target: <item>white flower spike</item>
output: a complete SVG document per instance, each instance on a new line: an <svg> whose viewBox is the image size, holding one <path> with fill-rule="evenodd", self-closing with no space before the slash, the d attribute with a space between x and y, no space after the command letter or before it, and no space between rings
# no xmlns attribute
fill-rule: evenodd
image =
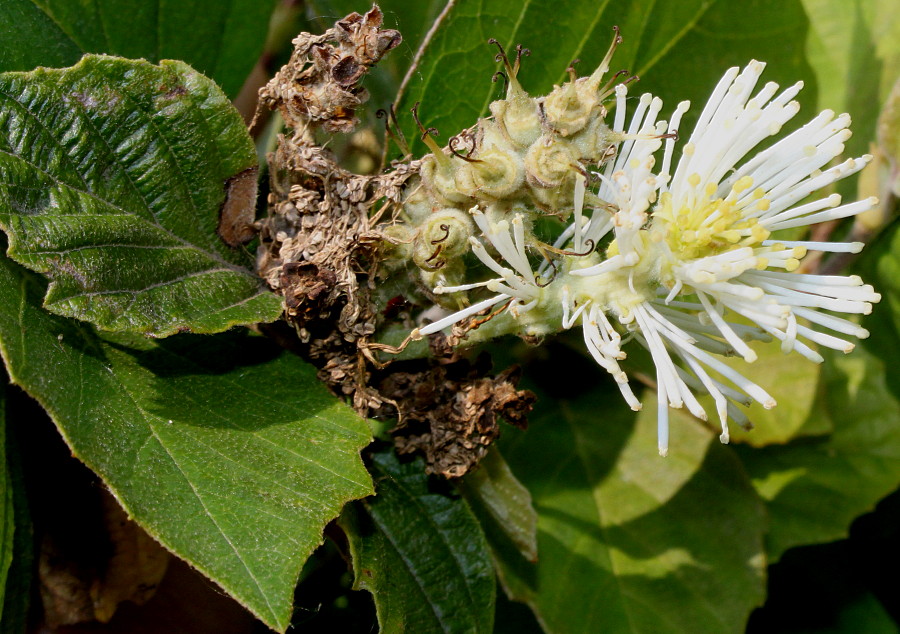
<svg viewBox="0 0 900 634"><path fill-rule="evenodd" d="M647 176L653 159L636 156L617 162L611 177L602 177L601 193L619 208L613 217L615 236L604 262L571 271L570 309L590 302L592 307L582 323L590 352L621 383L621 373L611 361L619 355L618 340L603 355L596 343L609 330L597 314L608 311L649 350L656 366L659 404L659 451L664 456L668 449L668 407L687 407L696 417L707 418L692 389L712 394L722 426L722 442L728 442L727 418L746 424L746 419L733 404L755 400L770 408L776 403L766 392L715 357L737 353L750 363L757 357L746 340L775 336L785 352L795 351L818 363L823 359L807 342L847 352L854 347L849 341L802 324L803 320L839 334L863 337L869 334L853 322L815 309L846 313L868 313L881 296L855 276L826 276L794 273L807 251L858 252L862 244L777 240L772 232L855 215L876 206L874 198L842 205L837 194L801 204L810 194L858 171L871 160L871 156L848 160L830 169L826 166L843 151L851 118L826 110L803 127L745 161L745 154L778 131L800 108L793 98L803 85L799 83L776 95L779 86L770 82L753 94L765 64L753 61L744 69L730 68L713 92L670 177L674 142L667 142L659 174ZM727 321L729 311L757 324L755 328ZM688 104L680 104L672 122L678 120ZM642 211L655 203L647 223ZM732 386L710 376L712 369ZM630 389L625 399L634 407Z"/></svg>
<svg viewBox="0 0 900 634"><path fill-rule="evenodd" d="M750 426L739 406L756 401L769 409L777 404L767 392L721 360L736 354L750 364L757 358L748 341L777 339L785 353L795 351L816 363L823 360L815 345L850 352L854 344L841 336L864 338L869 334L851 320L831 313L868 314L881 296L858 277L796 273L808 251L858 253L863 244L780 240L774 232L852 216L875 207L875 198L843 204L838 194L809 199L812 194L862 169L872 158L868 155L829 167L849 137L850 117L825 110L806 125L754 155L746 155L774 134L800 110L794 98L803 86L800 82L781 92L773 82L756 89L764 64L753 61L745 69L731 68L715 88L678 160L674 160L677 130L688 103L679 104L669 122L657 120L663 102L649 95L641 96L626 128L626 85L617 85L614 124L605 137L616 150L594 175L599 182L590 217L584 216L588 180L575 165L572 222L549 247L535 238L519 213L510 222L495 212L470 211L483 239L471 238L472 252L496 277L483 282L433 289L436 294L486 289L493 295L412 332L413 339L435 333L480 313L505 314L491 334L540 335L572 328L580 322L587 351L615 380L626 402L635 410L642 408L618 362L626 357L622 344L633 338L649 350L657 371L659 453L666 456L669 440L668 409L686 407L696 418L708 419L695 393L711 394L721 424L721 442L729 442L728 420ZM529 259L529 249L547 259L535 269ZM656 153L663 150L658 172Z"/></svg>

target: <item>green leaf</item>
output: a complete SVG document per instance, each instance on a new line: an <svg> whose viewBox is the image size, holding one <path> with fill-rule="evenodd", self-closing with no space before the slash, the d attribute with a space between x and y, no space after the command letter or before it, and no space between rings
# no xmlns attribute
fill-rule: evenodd
<svg viewBox="0 0 900 634"><path fill-rule="evenodd" d="M253 272L252 255L226 246L216 232L229 178L256 168L255 150L240 117L216 85L181 62L164 62L160 65L91 55L70 69L0 74L0 226L10 234L10 257L52 279L44 306L55 313L89 321L103 328L164 336L183 330L207 333L225 330L234 325L274 320L280 315L280 301Z"/></svg>
<svg viewBox="0 0 900 634"><path fill-rule="evenodd" d="M846 142L848 156L859 156L869 151L869 143L874 138L876 123L879 111L900 72L900 20L895 19L896 3L892 0L801 0L811 22L807 45L807 56L815 72L819 88L819 107L850 113L854 121L854 136Z"/></svg>
<svg viewBox="0 0 900 634"><path fill-rule="evenodd" d="M391 449L373 454L371 468L377 484L377 496L347 508L340 522L349 538L357 589L366 589L374 595L380 629L384 632L492 632L494 611L495 579L483 533L464 500L446 491L435 490L437 485L445 483L426 477L422 460L400 463Z"/></svg>
<svg viewBox="0 0 900 634"><path fill-rule="evenodd" d="M366 423L318 383L315 368L256 336L177 337L157 343L134 335L97 336L89 326L50 314L39 307L44 285L34 277L4 258L0 267L0 347L12 380L28 391L48 411L76 456L101 476L131 517L172 552L187 560L274 629L284 630L290 622L294 587L304 561L320 542L324 525L339 514L345 502L371 494L373 485L358 453L371 439Z"/></svg>
<svg viewBox="0 0 900 634"><path fill-rule="evenodd" d="M895 197L900 196L900 77L898 77L882 108L877 121L877 137L881 152L886 156L890 172L888 176L891 191ZM892 210L886 209L879 211L874 229L879 230L881 222ZM871 210L861 217L861 220L868 220Z"/></svg>
<svg viewBox="0 0 900 634"><path fill-rule="evenodd" d="M777 560L787 549L797 545L832 541L847 535L851 521L857 516L872 509L876 502L896 488L900 482L900 405L887 387L885 364L869 352L865 346L860 346L851 354L846 356L835 353L826 354L822 377L825 408L830 414L834 432L827 437L799 439L785 446L750 449L736 447L759 493L766 502L770 520L767 550L772 561Z"/></svg>
<svg viewBox="0 0 900 634"><path fill-rule="evenodd" d="M774 444L782 444L796 437L828 434L832 429L830 418L823 409L823 402L817 391L821 365L810 362L796 355L785 355L776 342L755 342L750 344L758 356L757 360L749 364L740 357L727 358L723 361L757 384L764 386L777 402L777 407L768 410L755 401L749 408L743 408L754 428L748 431L733 423L729 427L732 443L743 443L758 447ZM716 412L712 397L700 397L707 412Z"/></svg>
<svg viewBox="0 0 900 634"><path fill-rule="evenodd" d="M532 493L538 514L538 564L533 566L506 551L498 553L501 577L512 598L529 603L548 632L741 632L749 612L762 601L764 590L763 509L736 457L716 440L714 434L678 412L672 412L672 443L667 459L657 455L656 405L651 395L645 395L643 412L636 416L621 403L617 389L591 370L578 383L597 386L591 393L577 398L540 398L527 433L505 434L500 444L513 470Z"/></svg>
<svg viewBox="0 0 900 634"><path fill-rule="evenodd" d="M634 95L649 90L663 97L668 114L681 99L692 99L694 106L682 125L687 130L726 68L760 58L773 63L763 79L789 83L812 76L802 57L807 22L799 0L749 0L736 9L733 3L722 0L686 0L679 2L630 3L565 0L551 2L496 0L457 0L438 29L400 103L398 114L408 138L419 139L409 109L415 102L421 102L420 112L424 125L438 128L443 142L487 113L489 102L502 96L502 86L489 81L499 66L494 60L495 48L487 46L487 38L496 38L511 52L517 42L532 50L531 56L523 59L519 80L532 95L543 95L566 78L565 70L572 60L579 59L578 72L586 76L598 66L612 41L612 26L619 25L624 41L613 58L612 69L627 68L642 78L639 86L632 89ZM425 146L417 141L415 146L421 151Z"/></svg>
<svg viewBox="0 0 900 634"><path fill-rule="evenodd" d="M158 62L166 58L183 60L219 83L231 99L236 96L262 51L275 0L185 0L180 2L109 0L87 3L68 0L5 0L0 5L0 71L31 70L38 66L67 66L75 63L85 53L103 53Z"/></svg>
<svg viewBox="0 0 900 634"><path fill-rule="evenodd" d="M529 561L537 561L537 514L534 509L530 493L514 475L498 449L495 446L479 464L476 470L466 475L459 483L459 488L480 521L487 534L489 541L492 533L499 532L516 546L523 557Z"/></svg>
<svg viewBox="0 0 900 634"><path fill-rule="evenodd" d="M796 634L808 632L812 634L854 634L862 631L868 634L897 634L900 630L897 623L874 594L867 592L857 597L842 607L838 615L837 621L832 627L806 630L802 630Z"/></svg>
<svg viewBox="0 0 900 634"><path fill-rule="evenodd" d="M6 518L13 517L12 542L9 542L9 527L4 521L4 553L11 547L11 557L4 584L0 584L0 634L20 634L26 630L28 610L31 596L31 584L33 573L33 533L26 494L20 454L13 435L12 407L7 407L6 416L0 416L0 430L5 446L5 484L7 488L7 503L4 510ZM6 398L7 394L0 391L0 398L7 406ZM11 491L11 504L8 496Z"/></svg>
<svg viewBox="0 0 900 634"><path fill-rule="evenodd" d="M4 392L0 390L0 620L2 620L6 592L7 576L14 556L15 534L15 517L13 484L10 475L7 457L5 396Z"/></svg>

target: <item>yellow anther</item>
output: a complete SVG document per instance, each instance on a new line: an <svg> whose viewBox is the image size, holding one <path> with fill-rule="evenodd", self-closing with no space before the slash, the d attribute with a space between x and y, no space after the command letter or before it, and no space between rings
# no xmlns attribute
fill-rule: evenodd
<svg viewBox="0 0 900 634"><path fill-rule="evenodd" d="M712 183L708 183L705 188L705 192L704 192L707 197L711 197L716 193L717 189L717 188L716 184Z"/></svg>
<svg viewBox="0 0 900 634"><path fill-rule="evenodd" d="M769 264L768 258L758 257L756 263L756 269L761 271L766 269Z"/></svg>
<svg viewBox="0 0 900 634"><path fill-rule="evenodd" d="M722 237L729 242L733 244L739 241L741 237L740 231L731 229L733 230L724 231L722 234Z"/></svg>
<svg viewBox="0 0 900 634"><path fill-rule="evenodd" d="M806 247L799 246L793 248L792 254L796 259L801 259L806 256L807 252Z"/></svg>
<svg viewBox="0 0 900 634"><path fill-rule="evenodd" d="M735 193L740 193L748 189L753 185L753 181L752 177L748 176L744 176L736 181L732 188Z"/></svg>
<svg viewBox="0 0 900 634"><path fill-rule="evenodd" d="M765 198L760 200L759 200L756 205L759 210L763 211L767 211L770 207L770 200Z"/></svg>
<svg viewBox="0 0 900 634"><path fill-rule="evenodd" d="M758 223L752 227L751 232L751 237L756 241L761 242L769 237L770 232L760 225Z"/></svg>
<svg viewBox="0 0 900 634"><path fill-rule="evenodd" d="M701 176L697 173L693 173L688 178L688 183L693 187L698 186L701 180Z"/></svg>
<svg viewBox="0 0 900 634"><path fill-rule="evenodd" d="M800 264L800 260L793 258L791 258L785 261L785 269L787 272L791 272L796 271Z"/></svg>
<svg viewBox="0 0 900 634"><path fill-rule="evenodd" d="M765 192L762 188L758 188L753 192L752 197L755 199L759 199L764 197L765 196Z"/></svg>

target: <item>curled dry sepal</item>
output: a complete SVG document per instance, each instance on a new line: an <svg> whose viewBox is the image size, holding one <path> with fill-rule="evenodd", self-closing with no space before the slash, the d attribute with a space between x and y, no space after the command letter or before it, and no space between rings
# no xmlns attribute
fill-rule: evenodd
<svg viewBox="0 0 900 634"><path fill-rule="evenodd" d="M364 15L353 13L336 22L334 26L321 35L302 33L293 40L294 50L289 61L260 92L260 101L271 109L278 108L288 126L296 129L305 127L309 123L321 125L329 132L351 132L358 123L354 110L368 99L368 92L358 83L368 71L383 55L400 44L402 38L399 31L380 28L384 17L376 4Z"/></svg>
<svg viewBox="0 0 900 634"><path fill-rule="evenodd" d="M371 342L376 329L401 312L395 309L400 298L383 297L378 291L390 274L404 274L395 267L381 267L387 253L403 248L404 237L391 235L392 222L379 225L379 219L395 219L409 190L408 183L419 172L421 161L395 163L390 171L373 175L357 175L340 167L333 153L316 143L314 132L318 126L329 132L351 132L357 124L354 110L369 97L358 84L370 67L401 41L399 32L380 28L383 16L376 5L364 16L352 13L319 37L303 33L294 40L295 50L289 62L260 92L261 103L280 111L290 132L278 137L278 148L269 157L271 191L268 202L269 214L260 224L258 270L271 287L284 296L286 317L296 334L273 325L266 328L319 367L319 377L336 392L349 398L361 414L399 418L396 441L402 451L420 450L426 456L429 471L451 477L461 476L479 461L499 432L498 416L522 426L534 398L530 392L514 389L519 377L513 369L491 377L489 363L472 364L454 356L451 349L426 359L385 366L375 355L386 347Z"/></svg>

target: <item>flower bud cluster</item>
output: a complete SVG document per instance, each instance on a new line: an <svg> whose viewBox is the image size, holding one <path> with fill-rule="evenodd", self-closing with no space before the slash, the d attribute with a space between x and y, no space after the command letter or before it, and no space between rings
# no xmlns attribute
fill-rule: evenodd
<svg viewBox="0 0 900 634"><path fill-rule="evenodd" d="M459 285L463 272L462 257L469 252L472 240L479 230L468 211L477 206L490 223L511 222L518 217L530 236L532 223L539 216L550 215L565 221L573 214L576 177L612 157L623 135L612 131L605 121L607 113L604 102L614 91L613 80L603 83L613 52L621 40L617 30L612 45L600 66L588 77L576 78L574 68L569 68L570 79L544 97L532 97L522 87L517 78L522 54L529 51L518 47L515 61L511 62L502 49L496 58L506 66L500 73L507 81L506 97L490 104L491 116L480 120L474 127L452 138L447 148L441 148L424 128L423 139L433 151L421 161L420 180L407 189L410 193L404 203L404 223L410 230L411 248L405 253L420 270L426 285Z"/></svg>

